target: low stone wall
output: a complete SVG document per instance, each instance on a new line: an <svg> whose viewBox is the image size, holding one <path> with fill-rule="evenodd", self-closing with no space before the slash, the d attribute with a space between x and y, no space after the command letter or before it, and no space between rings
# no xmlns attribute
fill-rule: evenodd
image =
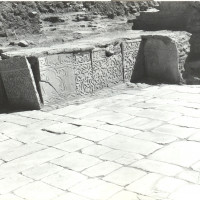
<svg viewBox="0 0 200 200"><path fill-rule="evenodd" d="M53 104L75 98L80 95L90 94L97 90L127 81L135 82L142 81L146 78L150 77L162 82L179 84L184 82L185 64L189 51L188 47L190 34L183 32L170 33L166 32L165 34L159 33L145 33L139 38L137 34L129 35L129 37L109 39L111 38L101 38L90 43L89 40L74 44L69 43L63 46L57 46L49 48L31 49L26 51L8 52L1 55L5 59L0 62L0 72L2 79L2 84L5 88L6 94L0 93L0 97L7 98L9 103L17 108L23 108L25 104L28 108L39 109L43 105Z"/></svg>

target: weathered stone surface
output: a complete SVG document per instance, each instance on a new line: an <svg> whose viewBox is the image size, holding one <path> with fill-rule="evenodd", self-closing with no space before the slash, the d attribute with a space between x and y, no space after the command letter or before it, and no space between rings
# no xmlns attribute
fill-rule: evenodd
<svg viewBox="0 0 200 200"><path fill-rule="evenodd" d="M122 43L122 48L123 62L124 76L124 80L126 81L130 81L133 72L137 57L139 51L140 45L141 40L137 39L139 40L134 40L123 42Z"/></svg>
<svg viewBox="0 0 200 200"><path fill-rule="evenodd" d="M100 88L111 86L120 82L122 82L123 78L122 63L122 59L121 48L119 44L115 45L111 45L107 47L107 49L101 48L103 49L96 49L92 51L92 60L93 74L95 89L102 89ZM110 51L114 53L112 55L108 55L108 51Z"/></svg>
<svg viewBox="0 0 200 200"><path fill-rule="evenodd" d="M146 40L144 48L145 64L145 68L147 75L147 77L155 79L159 81L172 83L176 83L180 82L180 75L178 69L178 56L176 47L175 42L171 41L169 38L160 36L154 36L150 37L150 35Z"/></svg>
<svg viewBox="0 0 200 200"><path fill-rule="evenodd" d="M81 94L79 95L91 93L94 91L94 87L92 71L91 55L89 51L85 51L85 52L74 53L74 63L73 63L75 70L75 74L76 90L77 94Z"/></svg>
<svg viewBox="0 0 200 200"><path fill-rule="evenodd" d="M73 54L60 54L56 55L51 55L44 57L42 57L38 58L40 73L40 77L39 79L41 91L43 102L45 104L53 103L66 99L68 99L75 96L76 94L76 86L74 70L73 59Z"/></svg>
<svg viewBox="0 0 200 200"><path fill-rule="evenodd" d="M7 97L10 105L19 108L24 108L39 109L41 105L40 104L40 99L37 91L36 86L30 65L25 57L14 57L16 58L11 58L6 60L2 60L0 63L0 71L3 82L6 92Z"/></svg>

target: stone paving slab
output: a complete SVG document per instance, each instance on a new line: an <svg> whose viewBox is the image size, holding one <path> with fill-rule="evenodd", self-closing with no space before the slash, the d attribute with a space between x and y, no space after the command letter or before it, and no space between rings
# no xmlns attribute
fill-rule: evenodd
<svg viewBox="0 0 200 200"><path fill-rule="evenodd" d="M22 111L10 114L0 114L0 200L37 200L41 199L54 200L176 200L200 199L200 144L199 123L200 117L198 116L200 105L198 101L200 86L184 86L166 85L148 86L140 84L125 85L117 86L99 91L98 95L92 98L87 103L85 99L74 102L70 105L57 105L58 109L54 110L30 111Z"/></svg>

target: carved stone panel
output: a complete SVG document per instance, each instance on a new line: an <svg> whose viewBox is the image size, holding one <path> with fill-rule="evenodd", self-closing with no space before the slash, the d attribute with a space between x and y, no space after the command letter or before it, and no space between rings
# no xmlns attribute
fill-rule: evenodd
<svg viewBox="0 0 200 200"><path fill-rule="evenodd" d="M42 57L38 58L40 71L40 86L43 102L45 104L50 104L65 100L73 97L76 96L76 88L74 71L73 58L73 54L58 54L56 55L51 55L44 57Z"/></svg>
<svg viewBox="0 0 200 200"><path fill-rule="evenodd" d="M10 105L19 108L39 109L40 107L40 100L36 87L34 78L31 69L30 65L25 57L15 57L10 59L2 60L0 62L0 71L2 79L5 89L8 100Z"/></svg>
<svg viewBox="0 0 200 200"><path fill-rule="evenodd" d="M122 42L122 49L123 59L124 75L124 80L126 81L130 81L134 67L136 61L136 57L137 57L140 45L140 41L135 40L131 40L131 41Z"/></svg>
<svg viewBox="0 0 200 200"><path fill-rule="evenodd" d="M76 88L77 94L81 95L91 93L94 91L94 87L92 71L91 56L90 52L89 51L85 51L87 52L74 53L74 58L75 74Z"/></svg>

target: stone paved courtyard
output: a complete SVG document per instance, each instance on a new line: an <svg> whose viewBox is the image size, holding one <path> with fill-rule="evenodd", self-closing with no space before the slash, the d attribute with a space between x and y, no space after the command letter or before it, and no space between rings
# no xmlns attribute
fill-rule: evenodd
<svg viewBox="0 0 200 200"><path fill-rule="evenodd" d="M73 104L56 109L48 109L40 111L26 111L0 115L0 195L0 200L124 200L200 200L200 92L200 86L159 85L140 87L128 87L125 83L120 86L115 86L115 93L107 89L107 94L78 104Z"/></svg>

